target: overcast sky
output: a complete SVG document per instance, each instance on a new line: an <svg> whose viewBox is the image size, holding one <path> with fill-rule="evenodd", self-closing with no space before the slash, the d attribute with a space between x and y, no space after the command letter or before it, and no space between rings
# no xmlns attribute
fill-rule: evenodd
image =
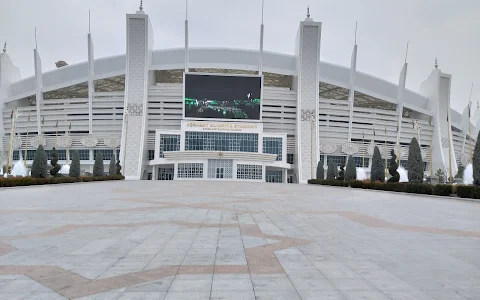
<svg viewBox="0 0 480 300"><path fill-rule="evenodd" d="M299 22L305 18L307 5L310 4L311 15L314 20L323 22L321 49L321 60L349 67L354 38L355 20L359 25L357 39L359 47L357 69L397 84L405 54L406 44L410 40L408 57L409 67L406 87L418 92L421 83L433 69L435 57L438 57L439 67L442 71L453 75L451 99L453 108L460 112L467 105L472 82L475 84L472 99L475 104L480 98L480 0L474 0L300 0L265 0L265 50L284 53L293 53L295 38ZM23 77L31 76L33 72L34 27L37 26L37 38L44 71L55 69L55 61L62 60L72 64L87 60L88 9L91 9L91 25L96 57L102 57L125 53L125 14L137 11L140 0L0 0L0 41L7 40L8 53L21 71ZM189 0L190 47L225 47L258 49L261 17L261 0ZM144 0L144 10L150 16L155 36L155 49L183 47L184 35L185 0Z"/></svg>

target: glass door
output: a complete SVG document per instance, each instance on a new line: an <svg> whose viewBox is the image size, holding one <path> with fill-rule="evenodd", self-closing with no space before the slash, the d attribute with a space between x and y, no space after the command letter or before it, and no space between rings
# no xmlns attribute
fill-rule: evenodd
<svg viewBox="0 0 480 300"><path fill-rule="evenodd" d="M216 178L219 179L223 179L224 177L224 168L220 167L217 167L216 170Z"/></svg>

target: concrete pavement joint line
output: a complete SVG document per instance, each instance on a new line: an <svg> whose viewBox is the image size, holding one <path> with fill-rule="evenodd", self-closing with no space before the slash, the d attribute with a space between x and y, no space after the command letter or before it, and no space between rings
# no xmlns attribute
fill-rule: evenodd
<svg viewBox="0 0 480 300"><path fill-rule="evenodd" d="M91 295L98 293L134 285L141 284L180 274L212 274L216 273L221 274L272 274L285 273L275 256L274 252L276 251L310 243L312 241L267 234L262 233L257 225L250 225L244 224L240 226L240 234L258 237L262 238L279 240L279 242L273 244L263 245L251 248L245 249L247 254L247 266L239 265L214 265L189 265L169 265L147 270L139 271L102 279L98 279L90 280L80 275L56 266L18 266L12 265L0 267L0 275L7 274L20 274L25 275L68 298L74 298ZM195 228L199 228L197 232L204 227L213 227L212 224L205 225L204 223L196 223ZM235 224L224 224L221 226L230 227L239 227ZM185 223L189 226L194 223L176 221L174 224ZM275 261L271 258L274 257Z"/></svg>

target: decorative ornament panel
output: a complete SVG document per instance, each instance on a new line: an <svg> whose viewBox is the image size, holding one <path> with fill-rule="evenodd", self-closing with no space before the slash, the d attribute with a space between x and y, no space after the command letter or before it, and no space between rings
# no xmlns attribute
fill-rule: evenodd
<svg viewBox="0 0 480 300"><path fill-rule="evenodd" d="M7 153L5 153L5 151L0 150L0 168L3 167L3 163L7 160Z"/></svg>
<svg viewBox="0 0 480 300"><path fill-rule="evenodd" d="M36 149L39 145L43 145L45 147L47 145L46 140L45 138L40 136L35 136L37 137L33 137L30 142L30 145Z"/></svg>
<svg viewBox="0 0 480 300"><path fill-rule="evenodd" d="M15 136L13 140L13 145L12 145L14 149L20 149L23 143L21 138L17 136Z"/></svg>
<svg viewBox="0 0 480 300"><path fill-rule="evenodd" d="M347 143L342 145L342 152L348 155L352 155L358 152L359 152L359 146L353 143Z"/></svg>
<svg viewBox="0 0 480 300"><path fill-rule="evenodd" d="M463 166L467 166L470 162L470 156L467 154L463 154L460 159L461 162Z"/></svg>
<svg viewBox="0 0 480 300"><path fill-rule="evenodd" d="M127 111L129 116L142 116L143 114L143 104L139 103L129 103L127 107Z"/></svg>
<svg viewBox="0 0 480 300"><path fill-rule="evenodd" d="M301 121L315 121L315 110L313 109L302 109L301 112Z"/></svg>
<svg viewBox="0 0 480 300"><path fill-rule="evenodd" d="M320 145L320 151L323 153L329 154L334 153L337 151L337 145L333 142L328 141L326 142L321 142ZM343 145L342 148L343 150Z"/></svg>
<svg viewBox="0 0 480 300"><path fill-rule="evenodd" d="M81 141L82 145L88 148L92 148L96 146L98 143L98 139L93 135L86 135L81 138Z"/></svg>
<svg viewBox="0 0 480 300"><path fill-rule="evenodd" d="M124 174L128 176L134 176L138 175L138 167L140 152L144 146L141 143L142 117L137 116L133 116L128 119L126 145L124 162L122 162L124 165Z"/></svg>
<svg viewBox="0 0 480 300"><path fill-rule="evenodd" d="M121 136L109 136L105 138L104 139L104 144L109 148L117 148L120 146L121 142Z"/></svg>
<svg viewBox="0 0 480 300"><path fill-rule="evenodd" d="M59 148L70 148L72 145L72 140L71 136L67 135L62 136L58 137L57 138L56 146Z"/></svg>
<svg viewBox="0 0 480 300"><path fill-rule="evenodd" d="M441 139L442 145L443 148L448 148L448 140L447 138L443 138Z"/></svg>

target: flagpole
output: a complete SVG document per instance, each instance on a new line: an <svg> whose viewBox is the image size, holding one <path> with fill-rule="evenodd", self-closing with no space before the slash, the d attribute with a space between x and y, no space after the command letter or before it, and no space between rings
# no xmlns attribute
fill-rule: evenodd
<svg viewBox="0 0 480 300"><path fill-rule="evenodd" d="M468 121L469 139L469 143L470 159L470 163L472 163L472 146L471 139L472 141L471 134L471 123L470 125L471 119L471 99L473 88L473 82L472 84L470 96L468 108Z"/></svg>
<svg viewBox="0 0 480 300"><path fill-rule="evenodd" d="M451 183L453 180L452 169L451 152L451 132L450 117L449 119L447 114L448 136L448 140L449 158L449 179Z"/></svg>
<svg viewBox="0 0 480 300"><path fill-rule="evenodd" d="M433 175L433 163L432 159L433 151L432 147L433 133L432 134L430 141L430 148L429 146L430 154L430 177L434 176Z"/></svg>
<svg viewBox="0 0 480 300"><path fill-rule="evenodd" d="M385 125L385 129L384 144L384 151L386 151L385 158L385 165L384 174L386 179L387 175L387 169L388 171L387 164L387 158L388 154L386 153L388 153L386 145L386 137L387 133L386 131L386 127Z"/></svg>
<svg viewBox="0 0 480 300"><path fill-rule="evenodd" d="M365 168L364 164L365 152L364 150L362 153L362 168ZM362 139L362 145L365 146L364 132L362 131L363 138Z"/></svg>
<svg viewBox="0 0 480 300"><path fill-rule="evenodd" d="M70 134L71 126L71 122L70 120L69 128L68 132L66 136L67 141L66 158L66 164L69 165L70 155L69 151L70 143Z"/></svg>

